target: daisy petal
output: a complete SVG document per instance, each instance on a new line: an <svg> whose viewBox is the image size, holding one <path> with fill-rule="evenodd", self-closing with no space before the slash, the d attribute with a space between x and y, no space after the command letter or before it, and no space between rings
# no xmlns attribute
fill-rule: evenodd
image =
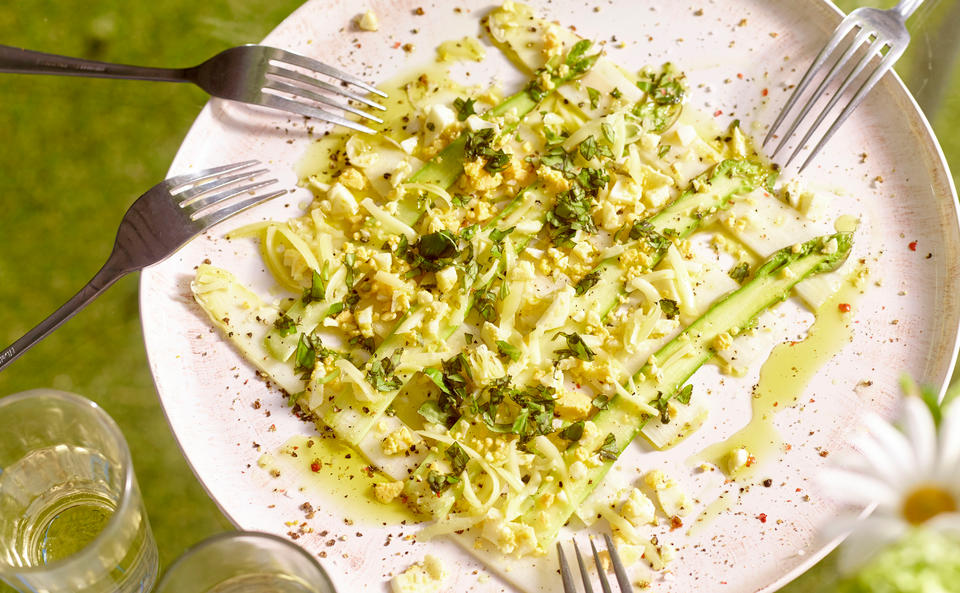
<svg viewBox="0 0 960 593"><path fill-rule="evenodd" d="M882 481L872 476L831 468L825 468L818 477L818 481L829 496L839 502L854 505L865 507L875 503L885 509L893 509L899 506L900 497L898 491Z"/></svg>
<svg viewBox="0 0 960 593"><path fill-rule="evenodd" d="M909 440L904 434L875 414L869 413L864 416L863 422L868 430L896 464L902 468L911 468L915 463L915 456Z"/></svg>
<svg viewBox="0 0 960 593"><path fill-rule="evenodd" d="M895 487L904 482L904 476L912 473L913 468L900 466L892 456L869 434L860 433L851 440L859 455L860 460L865 467L861 473L869 473L884 481L891 486Z"/></svg>
<svg viewBox="0 0 960 593"><path fill-rule="evenodd" d="M906 435L913 447L917 468L920 472L929 474L934 467L936 451L936 441L937 437L935 424L929 410L924 402L918 397L907 397L904 402L903 418Z"/></svg>
<svg viewBox="0 0 960 593"><path fill-rule="evenodd" d="M879 551L901 538L907 529L906 523L886 516L871 516L863 521L861 525L856 528L842 545L839 556L839 567L842 572L848 573L860 567Z"/></svg>
<svg viewBox="0 0 960 593"><path fill-rule="evenodd" d="M957 478L956 470L960 457L960 407L958 399L944 407L943 418L939 430L939 457L937 467L937 477L944 482L956 482Z"/></svg>
<svg viewBox="0 0 960 593"><path fill-rule="evenodd" d="M956 513L944 513L933 518L926 522L925 526L940 532L947 533L955 536L960 535L960 514Z"/></svg>

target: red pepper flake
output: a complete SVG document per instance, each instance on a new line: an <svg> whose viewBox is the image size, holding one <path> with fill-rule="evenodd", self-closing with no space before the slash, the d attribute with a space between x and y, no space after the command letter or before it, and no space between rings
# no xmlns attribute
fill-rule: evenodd
<svg viewBox="0 0 960 593"><path fill-rule="evenodd" d="M744 77L745 76L741 73L737 73L737 78L742 80Z"/></svg>
<svg viewBox="0 0 960 593"><path fill-rule="evenodd" d="M670 527L671 531L675 530L682 527L683 525L682 519L678 516L672 516L670 521L672 526Z"/></svg>
<svg viewBox="0 0 960 593"><path fill-rule="evenodd" d="M763 88L761 92L761 95L765 97L768 96L769 91L768 90L767 88Z"/></svg>
<svg viewBox="0 0 960 593"><path fill-rule="evenodd" d="M722 110L719 109L715 111L713 115L716 117L722 115Z"/></svg>
<svg viewBox="0 0 960 593"><path fill-rule="evenodd" d="M401 43L398 41L393 44L393 49L398 49L401 47Z"/></svg>
<svg viewBox="0 0 960 593"><path fill-rule="evenodd" d="M838 306L839 311L845 313L847 313L851 311L851 305L848 303L840 303Z"/></svg>
<svg viewBox="0 0 960 593"><path fill-rule="evenodd" d="M916 251L917 250L918 242L916 241L912 241L912 242L908 244L908 248L912 251Z"/></svg>
<svg viewBox="0 0 960 593"><path fill-rule="evenodd" d="M321 464L319 460L315 460L311 463L310 467L311 471L315 473L319 472L321 468Z"/></svg>
<svg viewBox="0 0 960 593"><path fill-rule="evenodd" d="M747 468L748 467L749 467L756 463L756 459L753 455L749 455L745 464Z"/></svg>
<svg viewBox="0 0 960 593"><path fill-rule="evenodd" d="M766 523L767 519L767 515L764 513L760 513L756 518L762 523Z"/></svg>

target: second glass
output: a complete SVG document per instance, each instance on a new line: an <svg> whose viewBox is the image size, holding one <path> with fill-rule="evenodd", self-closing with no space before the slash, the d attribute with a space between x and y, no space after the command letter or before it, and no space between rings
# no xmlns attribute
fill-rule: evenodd
<svg viewBox="0 0 960 593"><path fill-rule="evenodd" d="M336 593L333 585L325 572L313 557L297 545L271 534L256 532L227 532L208 539L188 550L169 568L154 593L290 593Z"/></svg>

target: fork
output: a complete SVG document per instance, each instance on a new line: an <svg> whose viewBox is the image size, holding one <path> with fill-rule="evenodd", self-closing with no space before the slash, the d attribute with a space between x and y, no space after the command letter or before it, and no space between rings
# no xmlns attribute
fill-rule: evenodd
<svg viewBox="0 0 960 593"><path fill-rule="evenodd" d="M864 7L858 8L845 17L805 74L771 127L763 142L764 147L773 138L793 107L816 76L829 66L829 70L803 106L771 155L771 159L781 150L819 99L823 96L828 86L853 59L858 50L865 48L865 53L844 79L791 154L783 167L789 166L846 91L876 56L880 56L879 62L808 155L798 171L803 171L883 75L890 69L907 47L910 37L904 23L924 0L901 0L894 8L887 10ZM849 44L842 46L843 41L853 32L853 38Z"/></svg>
<svg viewBox="0 0 960 593"><path fill-rule="evenodd" d="M375 133L371 128L309 103L316 102L380 123L381 119L343 102L331 98L326 94L334 94L382 111L383 106L345 87L352 86L383 97L388 95L356 77L315 60L289 51L261 45L245 45L227 49L195 67L177 69L134 66L69 57L0 45L0 72L32 74L46 74L194 83L212 96L253 104L315 118L371 134ZM342 86L319 79L315 75L321 75L340 81Z"/></svg>
<svg viewBox="0 0 960 593"><path fill-rule="evenodd" d="M632 588L624 566L609 534L604 534L608 552L613 565L617 582L622 593L632 593ZM561 544L557 541L557 548L564 593L577 593L577 589L575 584ZM610 584L602 565L599 553L591 536L589 541L603 593L612 593ZM584 586L585 593L593 593L591 580L576 540L573 543L581 576Z"/></svg>
<svg viewBox="0 0 960 593"><path fill-rule="evenodd" d="M285 194L285 189L259 194L253 192L275 183L276 179L254 181L254 177L267 173L267 169L250 170L260 161L249 160L170 178L154 186L134 202L122 219L113 249L106 263L80 291L52 314L0 353L0 371L66 321L124 275L164 260L195 236L231 216L266 200Z"/></svg>

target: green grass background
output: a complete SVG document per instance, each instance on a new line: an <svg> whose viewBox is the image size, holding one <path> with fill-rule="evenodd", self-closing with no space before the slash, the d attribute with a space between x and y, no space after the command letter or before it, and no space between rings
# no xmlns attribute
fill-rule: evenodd
<svg viewBox="0 0 960 593"><path fill-rule="evenodd" d="M190 124L207 99L204 93L193 86L54 77L0 75L0 334L0 346L12 342L66 300L93 275L108 256L119 220L133 199L162 178ZM138 316L137 274L124 279L0 375L0 396L42 386L74 391L99 402L116 419L127 436L164 567L194 542L231 527L206 495L181 456L159 406L145 358ZM257 41L300 4L300 0L166 0L144 3L121 0L12 0L0 9L0 43L96 59L150 65L189 66L231 45ZM917 19L926 42L916 44L899 66L909 84L924 100L948 157L960 170L960 135L952 133L960 122L960 76L955 67L937 65L951 85L939 90L930 75L931 55L942 55L951 35L936 36L945 21L956 25L958 1L943 1L930 4ZM816 590L833 577L830 558L786 590L796 593ZM842 2L845 10L855 2Z"/></svg>

